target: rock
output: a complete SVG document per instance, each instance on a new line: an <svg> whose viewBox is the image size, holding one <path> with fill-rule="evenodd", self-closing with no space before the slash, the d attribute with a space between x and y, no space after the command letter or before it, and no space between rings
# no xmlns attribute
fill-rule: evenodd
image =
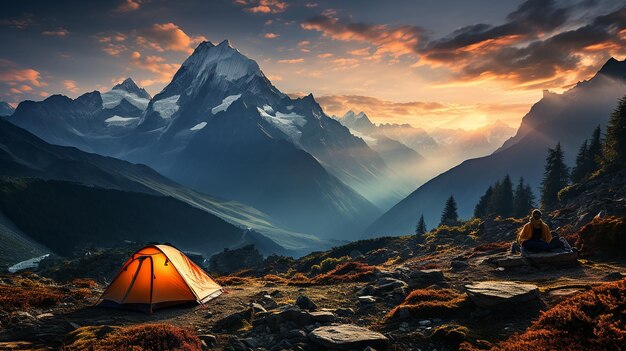
<svg viewBox="0 0 626 351"><path fill-rule="evenodd" d="M336 308L334 312L337 316L344 317L353 316L355 313L353 309L351 308Z"/></svg>
<svg viewBox="0 0 626 351"><path fill-rule="evenodd" d="M359 302L364 304L375 303L377 299L370 295L365 295L367 296L359 296L358 299Z"/></svg>
<svg viewBox="0 0 626 351"><path fill-rule="evenodd" d="M214 344L217 343L217 338L213 335L208 334L204 334L202 335L198 335L198 338L209 346Z"/></svg>
<svg viewBox="0 0 626 351"><path fill-rule="evenodd" d="M497 266L508 268L525 266L530 265L564 265L577 263L578 253L575 251L570 252L566 251L560 251L558 252L550 252L528 253L524 256L511 255L495 259L493 261Z"/></svg>
<svg viewBox="0 0 626 351"><path fill-rule="evenodd" d="M372 285L369 284L356 291L356 294L360 296L371 295L375 294L376 290Z"/></svg>
<svg viewBox="0 0 626 351"><path fill-rule="evenodd" d="M467 262L459 260L452 260L451 263L451 268L454 270L461 270L469 267L469 265Z"/></svg>
<svg viewBox="0 0 626 351"><path fill-rule="evenodd" d="M539 297L539 291L537 286L532 284L528 284L510 281L485 281L466 285L467 293L470 298L478 307L489 308L506 303L516 303L528 301Z"/></svg>
<svg viewBox="0 0 626 351"><path fill-rule="evenodd" d="M268 311L260 304L258 303L252 303L251 306L252 310L255 314L258 313L264 313Z"/></svg>
<svg viewBox="0 0 626 351"><path fill-rule="evenodd" d="M315 322L326 323L333 322L336 320L336 316L331 312L327 311L321 311L317 312L311 312L309 313Z"/></svg>
<svg viewBox="0 0 626 351"><path fill-rule="evenodd" d="M377 280L376 283L375 292L379 294L388 291L392 291L397 288L408 288L408 284L401 280L395 278L389 277L384 277Z"/></svg>
<svg viewBox="0 0 626 351"><path fill-rule="evenodd" d="M417 323L421 326L429 326L433 323L429 320L422 320Z"/></svg>
<svg viewBox="0 0 626 351"><path fill-rule="evenodd" d="M249 310L242 311L235 313L229 315L217 321L213 327L217 330L222 330L239 328L242 324L245 319L251 319L252 309L247 309Z"/></svg>
<svg viewBox="0 0 626 351"><path fill-rule="evenodd" d="M296 299L295 304L302 309L305 310L313 311L317 309L317 305L308 297L304 295L301 295Z"/></svg>
<svg viewBox="0 0 626 351"><path fill-rule="evenodd" d="M444 282L444 276L442 271L437 269L430 269L428 270L412 270L408 275L408 280L407 278L408 287L412 289L418 287L423 287Z"/></svg>
<svg viewBox="0 0 626 351"><path fill-rule="evenodd" d="M385 347L388 343L388 338L381 333L375 332L363 327L349 324L341 324L343 325L326 326L320 327L314 330L308 335L309 339L315 343L328 348L341 350L360 349L367 347Z"/></svg>
<svg viewBox="0 0 626 351"><path fill-rule="evenodd" d="M40 314L36 316L37 319L41 319L50 318L54 317L54 314L50 313L42 313L44 314Z"/></svg>
<svg viewBox="0 0 626 351"><path fill-rule="evenodd" d="M313 323L313 318L309 312L303 311L297 306L289 305L280 308L279 311L273 313L266 316L261 320L254 321L254 324L265 323L269 327L272 332L276 332L280 331L281 327L284 323L291 322L295 326L305 326Z"/></svg>
<svg viewBox="0 0 626 351"><path fill-rule="evenodd" d="M271 295L265 295L257 302L260 304L267 310L271 310L277 308L278 306L277 302L273 299Z"/></svg>

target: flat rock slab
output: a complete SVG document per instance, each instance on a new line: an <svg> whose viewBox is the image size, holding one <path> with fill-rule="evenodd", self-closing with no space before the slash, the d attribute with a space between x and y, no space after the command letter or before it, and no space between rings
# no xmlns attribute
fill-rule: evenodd
<svg viewBox="0 0 626 351"><path fill-rule="evenodd" d="M388 343L388 338L382 334L363 327L350 324L341 324L343 325L325 326L317 328L311 332L308 336L310 340L322 346L333 349L345 350L354 349L362 349L369 346L374 348L381 347L385 347Z"/></svg>
<svg viewBox="0 0 626 351"><path fill-rule="evenodd" d="M532 284L522 283L510 281L485 281L466 285L467 293L470 298L478 307L489 308L508 303L518 303L528 301L539 297L539 291L537 286Z"/></svg>
<svg viewBox="0 0 626 351"><path fill-rule="evenodd" d="M513 255L495 259L494 262L498 266L507 268L512 267L517 267L527 265L557 265L576 264L578 257L578 253L574 251L571 252L565 251L559 252L531 253L527 253L525 256Z"/></svg>

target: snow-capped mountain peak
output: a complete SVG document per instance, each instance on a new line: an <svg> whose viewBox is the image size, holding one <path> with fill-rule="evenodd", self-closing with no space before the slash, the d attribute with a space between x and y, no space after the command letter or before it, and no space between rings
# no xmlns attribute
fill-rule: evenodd
<svg viewBox="0 0 626 351"><path fill-rule="evenodd" d="M232 47L228 40L224 40L217 46L210 42L206 41L200 44L189 58L183 63L182 68L188 71L193 72L196 77L196 83L202 84L210 76L214 76L218 79L225 79L229 81L235 81L243 77L257 75L262 75L261 71L258 65L255 61L248 58Z"/></svg>
<svg viewBox="0 0 626 351"><path fill-rule="evenodd" d="M122 83L117 84L110 90L120 90L124 91L128 93L135 94L137 97L145 99L152 99L150 95L145 89L141 88L135 83L133 79L129 77L125 79Z"/></svg>
<svg viewBox="0 0 626 351"><path fill-rule="evenodd" d="M141 111L144 111L147 107L151 99L150 94L144 89L139 87L131 78L127 78L122 82L114 86L110 91L101 94L104 109L111 109L115 108L121 104L124 99Z"/></svg>

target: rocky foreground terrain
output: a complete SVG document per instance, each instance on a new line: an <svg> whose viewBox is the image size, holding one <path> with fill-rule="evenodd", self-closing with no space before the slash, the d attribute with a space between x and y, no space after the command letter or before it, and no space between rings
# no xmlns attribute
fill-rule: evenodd
<svg viewBox="0 0 626 351"><path fill-rule="evenodd" d="M558 258L527 259L509 256L509 245L526 219L472 219L457 227L442 226L422 236L389 237L360 241L297 259L273 256L260 260L254 248L247 247L213 257L210 268L226 290L224 294L203 306L187 306L160 310L151 315L135 312L94 307L106 283L129 254L142 245L130 243L123 247L93 250L73 260L45 260L38 271L0 276L0 350L196 350L213 349L250 350L481 350L539 350L546 349L591 350L622 350L626 340L626 189L626 171L602 175L564 191L562 208L549 214L547 221L556 233L568 239L578 251ZM255 262L251 268L240 262Z"/></svg>

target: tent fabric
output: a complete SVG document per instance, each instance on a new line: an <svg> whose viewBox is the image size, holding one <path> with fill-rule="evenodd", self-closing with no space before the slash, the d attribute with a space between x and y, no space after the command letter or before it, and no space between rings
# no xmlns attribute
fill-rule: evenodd
<svg viewBox="0 0 626 351"><path fill-rule="evenodd" d="M102 302L112 302L122 306L147 306L150 311L161 306L191 302L204 303L222 294L222 287L218 284L184 254L175 248L167 245L154 245L144 247L132 255L124 264L118 274L104 292L101 298Z"/></svg>

